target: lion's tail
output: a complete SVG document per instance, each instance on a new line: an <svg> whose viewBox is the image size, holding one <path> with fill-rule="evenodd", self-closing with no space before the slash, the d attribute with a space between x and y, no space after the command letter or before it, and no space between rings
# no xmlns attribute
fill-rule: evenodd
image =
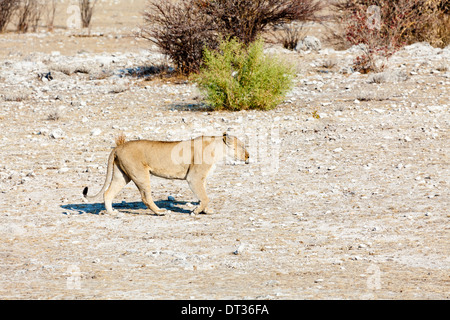
<svg viewBox="0 0 450 320"><path fill-rule="evenodd" d="M113 171L113 167L115 159L116 153L116 147L110 154L108 159L107 172L105 182L102 188L96 195L92 196L88 196L88 187L83 188L83 196L88 200L93 200L97 198L104 193L106 189L109 185L112 179Z"/></svg>

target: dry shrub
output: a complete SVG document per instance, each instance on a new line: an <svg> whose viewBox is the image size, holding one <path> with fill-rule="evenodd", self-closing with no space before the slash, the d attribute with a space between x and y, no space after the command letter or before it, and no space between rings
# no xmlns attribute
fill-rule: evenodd
<svg viewBox="0 0 450 320"><path fill-rule="evenodd" d="M161 49L163 53L169 56L178 71L183 74L188 74L199 70L202 59L204 47L213 48L217 47L218 43L216 35L216 29L209 17L201 12L198 6L193 5L193 0L176 3L169 1L159 1L155 0L149 2L148 7L144 15L145 25L141 30L140 36L155 43Z"/></svg>
<svg viewBox="0 0 450 320"><path fill-rule="evenodd" d="M337 2L334 7L339 16L339 20L344 29L343 40L351 45L361 44L362 54L355 59L355 69L363 72L383 70L384 65L375 65L379 57L388 58L404 45L420 41L427 41L434 45L444 46L448 45L450 35L449 20L449 7L448 2L441 0L347 0Z"/></svg>
<svg viewBox="0 0 450 320"><path fill-rule="evenodd" d="M16 10L19 3L17 0L0 0L0 32L4 32L15 10Z"/></svg>
<svg viewBox="0 0 450 320"><path fill-rule="evenodd" d="M90 24L95 6L98 0L79 0L79 4L81 16L81 19L83 28L87 28L91 25Z"/></svg>
<svg viewBox="0 0 450 320"><path fill-rule="evenodd" d="M243 43L248 44L255 41L262 32L268 27L277 24L299 21L314 20L318 11L322 8L321 2L314 0L196 0L197 5L201 7L203 12L209 16L216 22L220 32L226 36L239 39Z"/></svg>
<svg viewBox="0 0 450 320"><path fill-rule="evenodd" d="M43 6L40 1L32 0L20 0L19 5L17 11L18 20L17 25L17 32L27 32L31 27L34 33L36 30L39 22L43 11Z"/></svg>
<svg viewBox="0 0 450 320"><path fill-rule="evenodd" d="M45 0L45 16L47 28L50 32L54 30L54 21L56 13L57 3L58 5L58 0Z"/></svg>
<svg viewBox="0 0 450 320"><path fill-rule="evenodd" d="M305 22L299 22L295 21L291 23L282 24L280 32L274 31L273 35L277 42L283 45L283 47L290 50L294 50L301 39L303 39L306 35L308 30L305 26Z"/></svg>
<svg viewBox="0 0 450 320"><path fill-rule="evenodd" d="M50 66L50 70L63 73L64 74L68 76L71 76L75 71L75 66L74 66L71 64L53 64Z"/></svg>
<svg viewBox="0 0 450 320"><path fill-rule="evenodd" d="M166 54L170 57L178 71L185 74L199 71L203 58L203 52L204 48L213 49L218 48L219 38L235 38L247 45L256 40L259 35L270 26L291 21L313 19L315 13L322 7L318 0L202 0L166 1L150 0L147 10L144 14L145 26L141 28L140 36L153 42Z"/></svg>
<svg viewBox="0 0 450 320"><path fill-rule="evenodd" d="M55 17L57 4L58 0L0 0L0 32L4 32L8 24L14 15L17 22L16 28L18 32L28 32L30 29L35 32L43 15L49 31L52 31Z"/></svg>
<svg viewBox="0 0 450 320"><path fill-rule="evenodd" d="M450 2L445 0L423 0L421 6L422 13L420 18L421 22L418 26L409 33L407 39L408 43L423 41L429 42L433 46L443 48L450 44Z"/></svg>

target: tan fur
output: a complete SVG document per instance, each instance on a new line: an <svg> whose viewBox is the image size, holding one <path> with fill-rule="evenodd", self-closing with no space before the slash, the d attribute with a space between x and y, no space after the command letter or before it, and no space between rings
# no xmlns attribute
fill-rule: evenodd
<svg viewBox="0 0 450 320"><path fill-rule="evenodd" d="M115 139L116 147L121 145L125 143L126 141L126 137L124 133L122 131Z"/></svg>
<svg viewBox="0 0 450 320"><path fill-rule="evenodd" d="M230 148L233 152L234 158L248 162L249 155L241 141L238 138L225 134L219 137L204 136L185 141L168 142L141 140L125 142L121 140L116 140L117 146L109 155L106 179L103 187L96 196L87 196L88 188L83 189L83 195L90 200L95 199L103 193L105 206L108 213L116 212L112 207L113 199L125 185L132 180L139 189L144 204L156 214L162 214L163 210L157 207L151 198L150 174L164 178L186 180L194 194L199 198L200 204L194 211L195 215L202 212L212 213L208 206L209 200L205 190L206 180L212 166L225 155Z"/></svg>

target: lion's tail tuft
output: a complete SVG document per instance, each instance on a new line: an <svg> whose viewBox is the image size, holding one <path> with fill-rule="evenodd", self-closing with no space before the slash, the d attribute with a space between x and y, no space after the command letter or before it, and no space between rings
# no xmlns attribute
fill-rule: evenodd
<svg viewBox="0 0 450 320"><path fill-rule="evenodd" d="M84 191L82 192L84 197L86 198L88 193L88 187L86 187L82 190Z"/></svg>

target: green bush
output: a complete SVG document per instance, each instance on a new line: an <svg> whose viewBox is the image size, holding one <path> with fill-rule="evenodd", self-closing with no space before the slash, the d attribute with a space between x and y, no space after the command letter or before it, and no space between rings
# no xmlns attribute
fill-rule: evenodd
<svg viewBox="0 0 450 320"><path fill-rule="evenodd" d="M206 93L206 102L215 109L239 110L252 109L270 110L274 108L283 101L284 95L291 89L295 74L293 66L273 57L265 56L263 50L263 41L257 40L247 46L235 39L221 41L218 51L205 48L204 55L204 64L199 74L193 77L201 89Z"/></svg>

